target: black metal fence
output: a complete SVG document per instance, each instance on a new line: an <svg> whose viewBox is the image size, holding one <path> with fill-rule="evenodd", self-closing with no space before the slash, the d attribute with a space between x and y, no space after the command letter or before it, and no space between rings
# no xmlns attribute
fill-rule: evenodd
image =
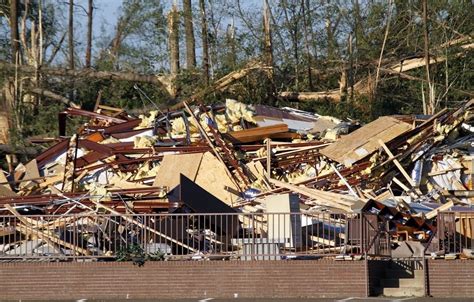
<svg viewBox="0 0 474 302"><path fill-rule="evenodd" d="M19 259L38 258L55 260L60 259L70 260L87 258L128 260L136 258L159 259L167 258L202 259L278 260L296 258L307 258L342 255L357 255L364 254L380 256L390 256L390 238L384 224L379 222L376 215L368 214L361 215L328 213L315 214L303 213L284 213L180 214L117 215L90 213L56 216L0 216L0 259Z"/></svg>

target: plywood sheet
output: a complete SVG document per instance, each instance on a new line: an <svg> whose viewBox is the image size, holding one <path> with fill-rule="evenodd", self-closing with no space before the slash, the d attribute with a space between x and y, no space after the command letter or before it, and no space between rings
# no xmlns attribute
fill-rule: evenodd
<svg viewBox="0 0 474 302"><path fill-rule="evenodd" d="M166 186L170 190L177 186L180 182L180 174L182 174L193 181L195 180L199 168L203 157L203 153L192 153L190 154L168 154L164 156L162 161L159 167L153 186Z"/></svg>
<svg viewBox="0 0 474 302"><path fill-rule="evenodd" d="M378 119L343 137L334 143L322 149L320 152L324 155L333 160L343 164L347 167L371 154L379 148L380 146L378 142L379 139L386 143L406 132L412 129L412 125L392 117L386 116L378 118Z"/></svg>
<svg viewBox="0 0 474 302"><path fill-rule="evenodd" d="M227 173L224 165L213 155L209 152L206 152L203 157L196 178L195 182L207 191L230 206L231 206L236 202L239 197L228 191L239 191L239 190ZM226 190L226 187L230 188L232 190Z"/></svg>
<svg viewBox="0 0 474 302"><path fill-rule="evenodd" d="M14 192L12 190L4 173L3 170L0 169L0 197L13 197L18 195Z"/></svg>

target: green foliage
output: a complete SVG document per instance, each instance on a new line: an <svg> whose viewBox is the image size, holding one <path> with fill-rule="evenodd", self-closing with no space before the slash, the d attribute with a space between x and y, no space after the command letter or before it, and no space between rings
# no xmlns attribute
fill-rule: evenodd
<svg viewBox="0 0 474 302"><path fill-rule="evenodd" d="M273 87L276 91L324 91L338 89L342 69L348 69L354 77L354 83L375 75L389 17L391 10L390 28L382 58L382 67L408 59L423 57L424 51L421 2L417 0L395 0L390 11L388 1L270 1L274 65L273 83L268 83L266 72L256 71L223 91L213 93L205 97L205 103L223 102L228 97L244 102L297 107L320 114L369 121L381 115L422 113L422 94L427 88L425 67L405 72L414 79L408 80L400 76L381 73L375 95L350 95L337 104L327 99L296 104L274 99L268 94ZM153 74L167 74L169 67L168 56L167 15L172 2L155 0L124 0L114 28L100 37L95 37L93 68L99 71L120 71ZM472 35L474 12L471 1L428 0L430 57L448 57L447 62L430 65L430 71L439 108L452 107L472 96L474 77L472 52L456 46L442 47L445 42ZM214 0L206 1L211 74L213 81L242 67L250 60L261 57L263 41L261 1L236 1ZM74 95L74 100L87 110L92 109L101 90L101 104L123 108L130 111L151 107L149 102L133 87L138 83L107 80L45 76L41 80L41 86L63 96ZM53 136L57 134L56 116L65 106L54 101L43 98L32 104L20 104L14 111L14 116L20 120L19 126L12 129L13 144L24 145L25 138L36 135ZM206 87L202 76L201 19L197 1L193 1L193 18L198 66L194 69L182 69L175 80L179 90L178 99L184 99ZM43 20L45 55L47 59L62 36L67 20L63 20L67 6L43 1ZM10 60L9 22L9 1L0 1L0 60ZM148 84L138 84L148 97L160 107L166 107L179 100L170 100L163 88ZM29 40L31 22L38 22L38 1L30 1L26 36ZM76 66L81 67L83 37L78 29L76 33ZM66 62L66 41L50 67L62 67ZM120 46L115 54L112 50L112 43L120 28ZM68 134L72 134L74 127L83 121L75 118L68 121ZM185 62L185 43L181 43L181 63ZM1 70L0 81L14 75ZM181 42L185 41L182 21L180 27ZM348 44L352 37L352 54ZM95 18L96 25L102 21ZM99 10L101 2L96 0Z"/></svg>
<svg viewBox="0 0 474 302"><path fill-rule="evenodd" d="M144 265L146 261L163 261L165 254L159 250L153 253L146 253L140 245L136 244L132 244L125 247L120 250L116 253L116 261L123 262L128 261L132 261L134 265L138 265L140 267Z"/></svg>

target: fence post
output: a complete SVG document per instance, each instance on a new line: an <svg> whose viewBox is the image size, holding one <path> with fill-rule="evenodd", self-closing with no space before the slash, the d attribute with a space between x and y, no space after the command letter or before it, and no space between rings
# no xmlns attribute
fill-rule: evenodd
<svg viewBox="0 0 474 302"><path fill-rule="evenodd" d="M368 263L367 252L364 253L365 269L365 274L366 292L366 297L369 297L370 295L370 283L369 268Z"/></svg>

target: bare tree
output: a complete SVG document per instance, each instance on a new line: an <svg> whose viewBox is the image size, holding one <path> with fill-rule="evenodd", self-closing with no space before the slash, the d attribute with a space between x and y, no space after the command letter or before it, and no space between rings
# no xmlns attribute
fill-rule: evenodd
<svg viewBox="0 0 474 302"><path fill-rule="evenodd" d="M19 45L18 14L18 0L11 0L10 3L10 25L11 31L10 29L11 43L11 54L12 58L11 59L14 64L15 62L20 49Z"/></svg>
<svg viewBox="0 0 474 302"><path fill-rule="evenodd" d="M193 68L196 66L195 43L193 23L192 9L192 5L191 0L183 0L184 25L185 29L186 54L186 68Z"/></svg>

